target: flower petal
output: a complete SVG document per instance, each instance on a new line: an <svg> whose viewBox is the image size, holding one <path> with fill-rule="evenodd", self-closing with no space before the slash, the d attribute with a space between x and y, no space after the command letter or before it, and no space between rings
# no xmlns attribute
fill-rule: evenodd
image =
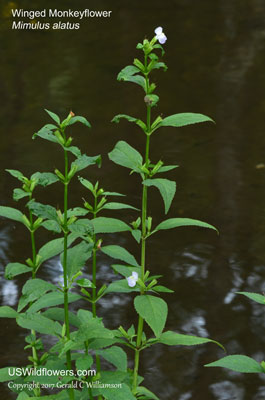
<svg viewBox="0 0 265 400"><path fill-rule="evenodd" d="M158 40L160 44L164 44L166 42L167 38L165 34L163 33L157 37Z"/></svg>
<svg viewBox="0 0 265 400"><path fill-rule="evenodd" d="M127 278L126 277L129 287L134 287L136 285L136 281L133 276L131 276Z"/></svg>
<svg viewBox="0 0 265 400"><path fill-rule="evenodd" d="M162 27L157 27L154 32L155 32L156 35L160 35L161 34L163 30Z"/></svg>
<svg viewBox="0 0 265 400"><path fill-rule="evenodd" d="M132 272L132 276L135 280L136 282L138 279L138 273L134 271Z"/></svg>

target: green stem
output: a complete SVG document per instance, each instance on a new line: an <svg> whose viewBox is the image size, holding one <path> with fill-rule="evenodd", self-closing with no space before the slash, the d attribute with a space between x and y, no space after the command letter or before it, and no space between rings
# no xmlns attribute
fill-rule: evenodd
<svg viewBox="0 0 265 400"><path fill-rule="evenodd" d="M33 231L30 231L32 250L32 261L34 266L32 270L32 279L36 279L36 251L35 236ZM37 350L35 346L33 346L32 349L32 356L34 360L33 364L36 369L38 366L38 357ZM33 226L33 215L31 210L29 210L29 221L30 219L31 229ZM41 394L41 389L37 387L34 391L35 396L40 396ZM36 340L36 334L35 330L31 330L31 334ZM32 194L31 192L29 199L30 201L32 198Z"/></svg>
<svg viewBox="0 0 265 400"><path fill-rule="evenodd" d="M65 317L66 335L67 339L70 340L70 334L69 313L68 290L69 290L68 286L67 269L67 259L68 237L67 220L68 198L68 155L66 150L64 150L65 168L64 196L64 219L63 223L64 227L64 244L63 263L63 267L64 289L64 313ZM71 353L69 349L66 353L67 366L68 370L72 369ZM69 396L70 400L74 400L75 397L73 388L69 388Z"/></svg>
<svg viewBox="0 0 265 400"><path fill-rule="evenodd" d="M141 224L142 228L141 247L141 279L144 280L145 270L146 246L146 229L147 207L147 186L143 185L142 198L142 211ZM135 393L137 386L140 355L144 322L143 318L139 315L138 323L137 336L135 354L134 364L133 383L133 393ZM147 123L146 142L145 155L145 165L147 169L149 165L150 136L151 128L151 106L147 104L147 115L146 119ZM147 95L149 91L149 82L148 73L145 73L146 91ZM147 71L148 56L145 53L145 71ZM140 295L144 295L144 291L145 290L141 289ZM144 179L148 178L146 173Z"/></svg>
<svg viewBox="0 0 265 400"><path fill-rule="evenodd" d="M93 318L97 317L96 316L96 300L97 294L96 289L97 279L96 281L97 265L97 249L95 248L96 244L96 234L94 234L93 237L94 246L93 250L92 269L92 282L94 286L92 289L92 308ZM100 373L101 369L100 357L96 354L96 365L97 373ZM95 219L97 215L97 197L95 194L94 204L93 219ZM98 400L102 400L102 395L98 396Z"/></svg>
<svg viewBox="0 0 265 400"><path fill-rule="evenodd" d="M143 185L142 200L142 222L141 220L142 227L141 250L141 279L144 280L145 270L146 248L146 229L147 207L147 186ZM141 347L144 322L143 318L140 315L138 321L137 337L136 344L134 365L133 384L133 392L135 392L137 387L138 374L140 357L140 347ZM150 137L147 133L146 137L146 141L145 160L146 166L148 169L149 159ZM151 122L151 107L147 105L147 123L148 133L152 129L150 128ZM142 288L140 295L144 295L144 291ZM145 180L147 177L145 175Z"/></svg>

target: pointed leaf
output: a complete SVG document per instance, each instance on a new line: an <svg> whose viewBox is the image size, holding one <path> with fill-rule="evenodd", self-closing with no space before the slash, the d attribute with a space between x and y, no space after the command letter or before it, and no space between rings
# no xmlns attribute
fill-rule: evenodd
<svg viewBox="0 0 265 400"><path fill-rule="evenodd" d="M251 358L243 355L232 355L223 358L219 360L205 365L207 367L220 367L227 368L234 371L244 373L264 373L264 369L262 367L258 362Z"/></svg>
<svg viewBox="0 0 265 400"><path fill-rule="evenodd" d="M71 168L73 168L75 166L77 167L77 171L83 170L84 169L91 165L100 164L101 157L99 156L95 156L91 157L84 154L79 157L71 164Z"/></svg>
<svg viewBox="0 0 265 400"><path fill-rule="evenodd" d="M187 218L171 218L162 222L155 228L153 232L156 232L160 230L164 230L171 229L179 227L188 226L194 226L212 229L218 232L217 229L213 226L207 223L198 220Z"/></svg>
<svg viewBox="0 0 265 400"><path fill-rule="evenodd" d="M101 247L101 251L105 254L115 259L121 260L129 264L134 266L139 267L139 266L136 260L133 255L128 252L127 250L120 246L116 245L111 245L107 246Z"/></svg>
<svg viewBox="0 0 265 400"><path fill-rule="evenodd" d="M79 178L80 183L93 193L94 189L94 187L92 183L86 179L83 179L85 178L79 176L78 178Z"/></svg>
<svg viewBox="0 0 265 400"><path fill-rule="evenodd" d="M121 119L125 119L129 121L129 122L133 122L137 124L139 126L145 131L146 131L147 127L145 123L141 120L130 116L125 114L118 114L113 118L111 122L118 123L119 123Z"/></svg>
<svg viewBox="0 0 265 400"><path fill-rule="evenodd" d="M189 346L198 345L211 342L216 344L223 349L225 348L222 345L216 341L206 338L193 336L189 335L179 334L175 332L171 331L167 331L167 332L162 333L159 339L159 342L166 345L170 345L175 346L179 345L184 346Z"/></svg>
<svg viewBox="0 0 265 400"><path fill-rule="evenodd" d="M7 169L4 171L6 171L11 174L11 175L19 180L19 181L24 182L24 178L25 178L24 176L20 171L11 169Z"/></svg>
<svg viewBox="0 0 265 400"><path fill-rule="evenodd" d="M162 121L158 126L158 127L163 126L180 127L193 124L205 122L214 122L211 118L202 114L194 113L178 113L180 114L175 114L167 117L162 120Z"/></svg>
<svg viewBox="0 0 265 400"><path fill-rule="evenodd" d="M67 274L68 278L72 278L73 276L85 266L86 261L90 258L91 254L91 246L87 243L83 241L82 242L75 246L69 249L67 255ZM63 265L63 252L61 255L61 262Z"/></svg>
<svg viewBox="0 0 265 400"><path fill-rule="evenodd" d="M128 277L132 275L132 272L137 272L140 277L140 274L141 270L139 266L138 267L134 266L133 267L129 266L122 265L118 264L115 264L111 265L114 270L123 276L127 278Z"/></svg>
<svg viewBox="0 0 265 400"><path fill-rule="evenodd" d="M165 213L166 215L170 207L176 191L176 183L167 179L159 178L155 178L157 179L147 179L143 181L143 184L147 186L154 186L158 188L163 199L165 207Z"/></svg>
<svg viewBox="0 0 265 400"><path fill-rule="evenodd" d="M56 306L62 304L64 304L64 294L61 292L51 292L45 294L31 305L28 310L27 312L30 313L35 313L43 308L46 308ZM70 292L68 295L68 302L71 303L78 300L82 299L82 296Z"/></svg>
<svg viewBox="0 0 265 400"><path fill-rule="evenodd" d="M31 179L36 179L38 180L38 184L45 187L58 181L59 181L59 178L53 173L47 173L35 172L31 177Z"/></svg>
<svg viewBox="0 0 265 400"><path fill-rule="evenodd" d="M128 66L127 66L121 70L117 77L117 80L120 81L125 80L125 81L130 77L140 72L139 68L135 67L137 66L130 65Z"/></svg>
<svg viewBox="0 0 265 400"><path fill-rule="evenodd" d="M124 209L131 209L139 211L140 210L130 205L124 203L114 202L108 202L110 203L106 203L102 208L103 209L115 210Z"/></svg>
<svg viewBox="0 0 265 400"><path fill-rule="evenodd" d="M98 356L99 355L109 362L115 366L118 370L126 372L127 370L127 355L121 348L116 346L112 346L111 348L97 351Z"/></svg>
<svg viewBox="0 0 265 400"><path fill-rule="evenodd" d="M32 139L35 139L37 135L38 136L44 139L58 144L59 143L57 138L52 131L45 126L42 128L32 136Z"/></svg>
<svg viewBox="0 0 265 400"><path fill-rule="evenodd" d="M19 188L15 188L13 191L13 198L16 202L17 201L23 198L31 196L29 192L25 192L23 189Z"/></svg>
<svg viewBox="0 0 265 400"><path fill-rule="evenodd" d="M79 370L88 370L91 366L93 363L93 357L89 354L85 355L84 355L76 360L76 369Z"/></svg>
<svg viewBox="0 0 265 400"><path fill-rule="evenodd" d="M5 278L8 279L12 279L16 276L24 273L31 272L32 272L32 268L20 263L10 263L6 266L5 271Z"/></svg>
<svg viewBox="0 0 265 400"><path fill-rule="evenodd" d="M64 323L65 319L64 309L63 308L53 307L54 308L50 308L43 312L42 315L48 318L56 321L60 321ZM80 321L76 315L72 312L69 311L69 320L70 324L76 327L78 327L81 325Z"/></svg>
<svg viewBox="0 0 265 400"><path fill-rule="evenodd" d="M137 312L147 323L153 331L156 337L160 336L164 328L167 317L168 310L166 302L160 298L148 295L137 296L134 300L134 305Z"/></svg>
<svg viewBox="0 0 265 400"><path fill-rule="evenodd" d="M118 280L111 283L107 288L105 292L105 294L110 293L123 293L138 292L140 291L139 287L135 286L136 287L130 287L126 279L121 279L123 280Z"/></svg>
<svg viewBox="0 0 265 400"><path fill-rule="evenodd" d="M14 208L4 206L0 206L0 216L3 217L16 221L24 223L23 222L23 216L22 212Z"/></svg>
<svg viewBox="0 0 265 400"><path fill-rule="evenodd" d="M8 306L1 306L0 309L0 318L16 318L18 315L18 313L12 308Z"/></svg>
<svg viewBox="0 0 265 400"><path fill-rule="evenodd" d="M81 116L75 116L71 118L68 124L69 125L76 124L74 123L79 122L81 123L89 128L91 128L91 124L89 123L85 117Z"/></svg>
<svg viewBox="0 0 265 400"><path fill-rule="evenodd" d="M142 165L143 159L140 153L127 143L123 141L119 141L114 148L109 154L109 158L115 163L138 172L141 172L140 166Z"/></svg>
<svg viewBox="0 0 265 400"><path fill-rule="evenodd" d="M245 296L258 303L265 305L265 296L257 293L245 292L236 292L237 294L241 294Z"/></svg>
<svg viewBox="0 0 265 400"><path fill-rule="evenodd" d="M58 115L46 109L45 110L54 121L58 124L60 124L60 119Z"/></svg>
<svg viewBox="0 0 265 400"><path fill-rule="evenodd" d="M146 388L142 386L138 386L136 390L137 391L137 395L141 396L145 396L144 399L153 400L159 400L159 399L156 395Z"/></svg>
<svg viewBox="0 0 265 400"><path fill-rule="evenodd" d="M113 233L126 231L130 231L131 229L129 225L118 219L103 217L94 218L91 222L94 228L94 230L95 234L100 233Z"/></svg>
<svg viewBox="0 0 265 400"><path fill-rule="evenodd" d="M53 240L52 240L47 243L43 246L41 248L38 253L38 254L41 258L41 264L47 260L57 255L63 251L64 245L64 239L62 238L58 238Z"/></svg>
<svg viewBox="0 0 265 400"><path fill-rule="evenodd" d="M23 328L28 329L32 329L40 333L52 335L57 335L61 333L61 325L57 322L55 322L39 314L20 314L17 318L17 324Z"/></svg>

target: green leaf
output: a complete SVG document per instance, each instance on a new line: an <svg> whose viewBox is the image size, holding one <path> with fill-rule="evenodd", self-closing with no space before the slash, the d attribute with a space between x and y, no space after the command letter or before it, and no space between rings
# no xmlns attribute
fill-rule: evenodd
<svg viewBox="0 0 265 400"><path fill-rule="evenodd" d="M17 324L23 328L28 329L32 329L40 333L52 335L60 335L62 327L61 326L58 322L55 322L39 314L33 314L29 313L31 314L20 314L17 318Z"/></svg>
<svg viewBox="0 0 265 400"><path fill-rule="evenodd" d="M57 287L54 285L41 279L35 278L36 279L31 279L27 281L24 285L22 289L22 294L23 294L20 298L18 305L18 312L20 312L26 305L35 300L43 296L46 292L51 291L57 291Z"/></svg>
<svg viewBox="0 0 265 400"><path fill-rule="evenodd" d="M143 159L140 153L127 143L123 141L119 141L114 148L109 154L109 157L113 162L117 164L141 173L141 168L143 160Z"/></svg>
<svg viewBox="0 0 265 400"><path fill-rule="evenodd" d="M40 203L33 200L31 200L28 204L29 209L33 212L32 213L38 217L40 217L46 219L52 220L56 222L57 222L58 218L58 216L55 208L49 205L45 205Z"/></svg>
<svg viewBox="0 0 265 400"><path fill-rule="evenodd" d="M95 285L89 280L85 278L81 278L83 279L75 280L75 283L81 287L91 288L95 288Z"/></svg>
<svg viewBox="0 0 265 400"><path fill-rule="evenodd" d="M71 168L73 168L75 166L77 167L77 171L83 170L84 169L91 165L100 164L101 160L101 158L100 156L96 156L90 157L84 154L79 157L71 164Z"/></svg>
<svg viewBox="0 0 265 400"><path fill-rule="evenodd" d="M76 369L79 370L88 370L90 368L93 363L93 358L92 356L88 354L89 355L84 355L76 360Z"/></svg>
<svg viewBox="0 0 265 400"><path fill-rule="evenodd" d="M11 169L5 169L5 171L6 171L14 177L18 179L19 181L24 182L25 177L24 176L20 171Z"/></svg>
<svg viewBox="0 0 265 400"><path fill-rule="evenodd" d="M128 252L127 250L120 246L116 245L111 245L107 246L101 247L101 251L105 254L115 259L121 260L129 264L134 266L139 267L139 266L136 260L133 255Z"/></svg>
<svg viewBox="0 0 265 400"><path fill-rule="evenodd" d="M144 399L156 400L160 400L159 399L156 395L146 388L142 386L138 386L136 390L137 395L141 396L145 396Z"/></svg>
<svg viewBox="0 0 265 400"><path fill-rule="evenodd" d="M75 146L71 146L69 147L63 146L64 150L68 151L75 155L76 158L77 156L77 158L81 156L82 155L80 150L79 148Z"/></svg>
<svg viewBox="0 0 265 400"><path fill-rule="evenodd" d="M245 296L258 303L265 305L265 296L257 293L245 292L236 292L237 294L241 294Z"/></svg>
<svg viewBox="0 0 265 400"><path fill-rule="evenodd" d="M119 232L130 231L131 229L129 225L118 219L103 217L97 217L91 221L92 225L93 225L95 234L102 233L114 233Z"/></svg>
<svg viewBox="0 0 265 400"><path fill-rule="evenodd" d="M71 278L79 271L85 266L86 261L90 258L91 254L91 246L87 243L83 241L82 242L75 246L69 249L68 248L67 259L67 275L69 279ZM63 252L61 255L61 262L63 265Z"/></svg>
<svg viewBox="0 0 265 400"><path fill-rule="evenodd" d="M128 283L126 279L121 279L123 280L118 280L111 283L107 288L105 292L105 294L110 293L123 293L138 292L140 291L139 287L135 286L136 287L129 287Z"/></svg>
<svg viewBox="0 0 265 400"><path fill-rule="evenodd" d="M124 209L131 209L139 211L140 210L130 205L124 203L114 202L108 202L110 203L106 203L102 208L103 209L115 210Z"/></svg>
<svg viewBox="0 0 265 400"><path fill-rule="evenodd" d="M168 212L175 194L176 190L176 183L167 179L159 178L155 178L157 179L147 179L142 182L146 186L154 186L158 188L163 199L165 207L165 215Z"/></svg>
<svg viewBox="0 0 265 400"><path fill-rule="evenodd" d="M18 313L12 308L8 306L1 306L0 309L0 318L16 318L18 315Z"/></svg>
<svg viewBox="0 0 265 400"><path fill-rule="evenodd" d="M128 75L123 74L122 76L123 77L117 80L119 80L126 81L138 84L139 85L146 91L146 82L143 76L139 75L132 75L126 74ZM119 77L121 73L117 76Z"/></svg>
<svg viewBox="0 0 265 400"><path fill-rule="evenodd" d="M71 224L70 224L69 228L73 234L74 235L78 237L83 237L89 235L93 235L94 231L94 229L91 220L84 218L85 219L80 219Z"/></svg>
<svg viewBox="0 0 265 400"><path fill-rule="evenodd" d="M68 124L69 125L76 124L74 123L79 122L81 123L89 128L91 128L91 124L89 123L85 117L81 116L75 116L71 118Z"/></svg>
<svg viewBox="0 0 265 400"><path fill-rule="evenodd" d="M114 388L109 388L107 387L98 389L98 392L103 395L106 400L137 400L135 396L132 393L130 388L124 383L123 382L121 388L118 389ZM119 383L122 381L121 380L114 377L113 379L110 375L110 384L115 383ZM104 371L104 375L108 372L113 374L115 372L111 371ZM101 379L102 382L105 383L105 379Z"/></svg>
<svg viewBox="0 0 265 400"><path fill-rule="evenodd" d="M168 310L166 302L160 298L148 295L137 296L134 300L134 305L137 312L147 323L153 331L156 337L160 336L164 328L167 317Z"/></svg>
<svg viewBox="0 0 265 400"><path fill-rule="evenodd" d="M117 78L118 81L125 81L132 76L139 72L140 72L139 68L135 67L137 66L129 65L122 69L118 75Z"/></svg>
<svg viewBox="0 0 265 400"><path fill-rule="evenodd" d="M58 115L46 109L45 110L54 121L59 125L60 123L60 119Z"/></svg>
<svg viewBox="0 0 265 400"><path fill-rule="evenodd" d="M41 258L40 264L41 264L47 260L57 255L63 251L64 245L64 239L62 238L58 238L50 241L41 247L41 248L38 253L38 254Z"/></svg>
<svg viewBox="0 0 265 400"><path fill-rule="evenodd" d="M170 289L167 288L167 287L160 285L155 285L157 286L153 286L152 289L153 290L157 292L173 293L174 293L174 291Z"/></svg>
<svg viewBox="0 0 265 400"><path fill-rule="evenodd" d="M76 207L72 209L68 209L67 213L67 217L69 218L73 216L84 216L88 214L88 210L84 208L80 207ZM64 214L63 215L64 217Z"/></svg>
<svg viewBox="0 0 265 400"><path fill-rule="evenodd" d="M35 139L37 135L38 136L44 139L58 144L59 143L57 138L51 130L45 126L42 128L37 132L33 135L32 139Z"/></svg>
<svg viewBox="0 0 265 400"><path fill-rule="evenodd" d="M28 400L32 399L27 395L27 393L23 391L24 392L21 392L18 396L16 400L26 400L30 399Z"/></svg>
<svg viewBox="0 0 265 400"><path fill-rule="evenodd" d="M47 173L35 172L31 177L31 179L36 179L38 180L38 184L45 187L58 181L59 181L59 178L53 173Z"/></svg>
<svg viewBox="0 0 265 400"><path fill-rule="evenodd" d="M109 362L115 366L118 370L126 372L127 370L127 356L125 352L119 347L115 346L110 347L112 348L97 351L98 356L99 355Z"/></svg>
<svg viewBox="0 0 265 400"><path fill-rule="evenodd" d="M97 338L113 338L113 334L110 330L105 328L100 320L96 318L92 318L83 324L81 326L77 332L75 338L75 342L84 342L90 339Z"/></svg>
<svg viewBox="0 0 265 400"><path fill-rule="evenodd" d="M60 233L62 230L58 222L51 220L47 220L43 222L42 221L41 226L50 231L52 231L56 233Z"/></svg>
<svg viewBox="0 0 265 400"><path fill-rule="evenodd" d="M136 230L132 230L131 233L134 238L137 242L138 243L140 243L142 235L142 232L138 229L134 229Z"/></svg>
<svg viewBox="0 0 265 400"><path fill-rule="evenodd" d="M171 165L167 166L161 166L157 172L158 173L163 173L174 169L180 167L177 165Z"/></svg>
<svg viewBox="0 0 265 400"><path fill-rule="evenodd" d="M166 70L167 72L168 67L167 66L164 62L158 62L154 64L152 68L154 69L158 69L163 68L165 72Z"/></svg>
<svg viewBox="0 0 265 400"><path fill-rule="evenodd" d="M10 367L1 368L0 371L0 382L12 381L19 378L19 376L16 376L16 371L14 377L12 372L12 377L9 373L9 370L13 371L13 368L15 369L16 367L12 367L8 366Z"/></svg>
<svg viewBox="0 0 265 400"><path fill-rule="evenodd" d="M214 122L212 119L202 114L194 113L178 113L180 114L175 114L167 117L163 119L161 123L157 127L163 126L180 127L193 124L205 122Z"/></svg>
<svg viewBox="0 0 265 400"><path fill-rule="evenodd" d="M133 267L117 264L113 264L112 267L114 270L123 276L127 278L127 277L131 276L133 271L137 272L139 276L141 271L141 270L139 266L138 267L134 266Z"/></svg>
<svg viewBox="0 0 265 400"><path fill-rule="evenodd" d="M167 331L167 332L162 333L159 339L159 342L166 345L170 345L175 346L179 345L184 346L189 346L198 345L206 343L214 343L216 344L224 350L224 348L221 344L216 341L206 338L198 337L189 335L179 334L175 332L171 331Z"/></svg>
<svg viewBox="0 0 265 400"><path fill-rule="evenodd" d="M129 122L133 122L135 123L145 131L147 130L147 126L146 125L142 120L129 116L125 114L118 114L113 118L111 122L118 123L119 123L121 119L125 119L129 121ZM157 95L156 97L158 97Z"/></svg>
<svg viewBox="0 0 265 400"><path fill-rule="evenodd" d="M220 367L227 368L234 371L244 373L264 373L264 369L262 367L258 362L251 358L243 355L232 355L223 358L219 360L205 365L207 367Z"/></svg>
<svg viewBox="0 0 265 400"><path fill-rule="evenodd" d="M0 206L0 216L3 217L16 221L24 223L23 222L23 216L22 212L14 208L4 206Z"/></svg>
<svg viewBox="0 0 265 400"><path fill-rule="evenodd" d="M63 308L53 307L54 308L50 308L43 312L42 315L48 318L53 320L58 321L64 322L65 321L65 317L64 310ZM81 324L79 318L74 313L69 311L69 320L70 324L76 327L79 327Z"/></svg>
<svg viewBox="0 0 265 400"><path fill-rule="evenodd" d="M199 227L212 229L218 232L216 228L213 226L207 223L198 220L187 218L171 218L162 222L155 228L153 232L156 232L160 230L164 230L171 229L179 227L188 226L195 226Z"/></svg>
<svg viewBox="0 0 265 400"><path fill-rule="evenodd" d="M13 191L13 198L16 202L17 201L23 198L30 196L30 192L26 192L22 189L18 188L15 188Z"/></svg>
<svg viewBox="0 0 265 400"><path fill-rule="evenodd" d="M126 196L126 195L116 192L114 192L104 191L103 195L106 196L124 196L122 197Z"/></svg>
<svg viewBox="0 0 265 400"><path fill-rule="evenodd" d="M64 303L64 296L62 292L51 292L45 294L31 305L27 312L30 313L34 313L42 309L42 308L46 308L59 305ZM68 295L68 302L71 303L78 300L82 299L82 296L75 294L70 292Z"/></svg>
<svg viewBox="0 0 265 400"><path fill-rule="evenodd" d="M84 186L93 193L94 191L94 187L92 183L86 179L83 179L85 178L79 176L78 178L81 184Z"/></svg>
<svg viewBox="0 0 265 400"><path fill-rule="evenodd" d="M5 271L5 278L8 279L12 279L16 276L27 272L32 272L32 268L20 263L10 263L6 266Z"/></svg>

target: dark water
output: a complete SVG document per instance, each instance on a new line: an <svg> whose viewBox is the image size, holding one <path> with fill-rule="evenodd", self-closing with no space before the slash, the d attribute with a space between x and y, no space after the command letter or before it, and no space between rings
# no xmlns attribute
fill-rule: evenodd
<svg viewBox="0 0 265 400"><path fill-rule="evenodd" d="M8 12L12 2L1 1L0 50L0 104L1 136L0 166L1 204L13 206L12 193L15 181L4 172L5 168L22 170L28 175L36 171L52 170L63 165L55 145L31 139L32 134L48 120L42 108L47 108L64 115L71 109L78 114L87 116L93 127L90 132L78 127L74 132L76 142L88 155L103 154L103 169L90 168L84 175L93 181L99 178L104 188L126 193L130 203L139 206L141 186L136 176L128 177L128 170L119 168L108 161L107 154L121 138L142 151L144 147L144 139L137 127L123 122L116 126L109 122L115 114L122 113L143 117L142 91L134 85L116 82L116 75L122 67L130 63L136 55L135 44L145 36L151 37L156 26L162 25L168 37L165 60L169 68L168 73L157 72L155 76L160 97L159 111L166 115L178 112L200 112L210 116L216 121L216 125L203 125L176 130L169 128L152 135L151 160L163 159L167 164L178 163L181 167L167 175L177 181L177 192L169 217L180 216L202 219L217 226L221 234L190 228L156 234L150 238L148 249L148 269L164 275L163 283L176 291L165 297L169 305L168 329L214 338L225 345L229 354L245 354L259 361L264 360L264 337L265 321L263 307L234 293L240 291L264 292L265 288L264 278L265 252L265 169L255 167L265 162L265 136L264 132L265 94L265 4L263 0L189 0L132 2L116 0L114 5L106 1L80 1L76 4L68 1L57 2L56 8L102 9L113 10L111 19L84 20L79 31L11 31ZM260 400L265 398L265 381L263 376L238 374L221 369L205 369L203 365L223 356L223 352L213 344L192 348L153 347L142 356L141 372L145 377L145 384L163 400ZM6 220L1 220L0 265L2 277L6 263L14 261L23 262L31 254L28 238L22 228ZM1 320L1 367L25 363L23 348L25 332L11 320ZM131 296L115 295L103 298L98 311L109 327L128 326L135 320ZM25 278L7 281L1 278L1 304L16 306ZM61 204L62 193L59 186L37 192L40 200L56 205ZM61 274L59 262L55 260L46 264L40 272L40 277L56 282ZM150 196L150 209L156 225L163 217L163 204L155 189ZM104 243L122 244L137 255L139 250L129 235L121 234L106 238ZM100 259L100 281L109 283L114 277L106 257ZM85 193L76 181L70 197L72 206L79 205ZM36 9L55 7L52 1L34 1ZM12 395L2 384L1 393L6 400L13 399ZM136 217L133 213L119 213L128 221ZM40 246L49 236L44 231L39 239ZM29 9L33 4L25 0L22 7Z"/></svg>

